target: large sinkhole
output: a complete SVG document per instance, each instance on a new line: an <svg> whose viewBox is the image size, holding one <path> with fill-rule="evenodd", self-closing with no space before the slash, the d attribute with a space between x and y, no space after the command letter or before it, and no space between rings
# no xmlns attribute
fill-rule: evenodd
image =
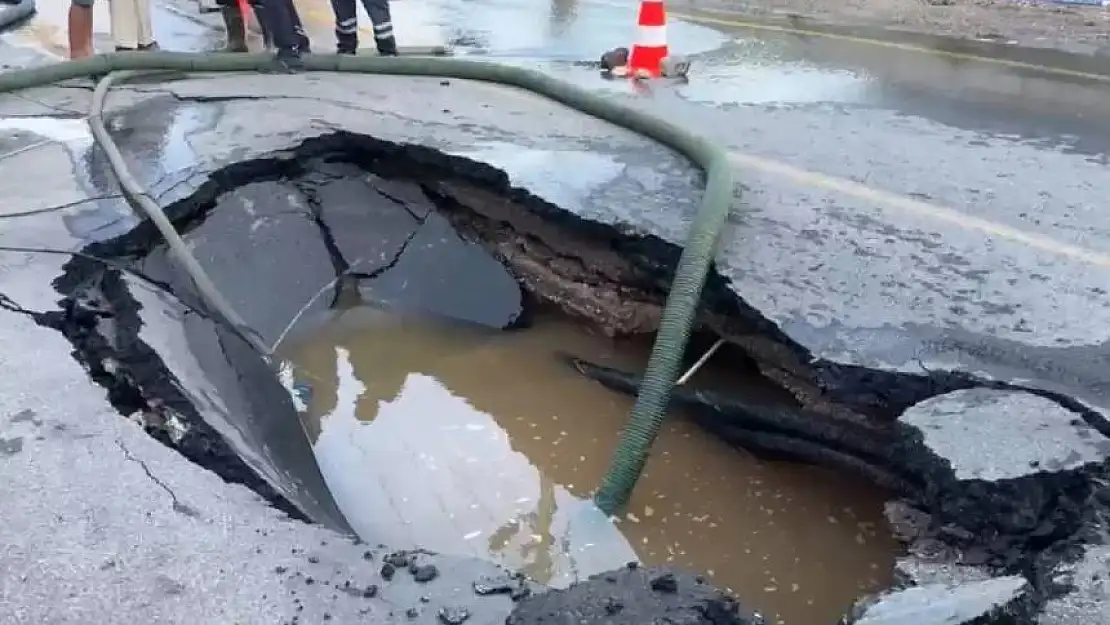
<svg viewBox="0 0 1110 625"><path fill-rule="evenodd" d="M78 257L57 285L72 301L67 333L121 412L141 418L148 431L226 479L246 485L290 513L356 533L367 542L489 558L546 583L559 586L632 559L693 568L783 623L832 623L858 596L887 585L896 548L880 512L886 494L862 479L800 464L767 460L729 446L677 409L654 448L645 476L619 525L623 537L587 535L576 529L573 510L599 483L632 400L589 379L568 363L567 355L633 372L643 370L677 254L675 246L583 220L510 185L502 171L428 150L344 133L318 137L282 154L236 164L216 172L194 194L166 209L197 257L241 316L280 357L279 376L231 330L208 319L188 276L181 272L150 225L89 250L90 255L122 259L143 278ZM796 406L796 396L769 382L740 349L726 348L688 383L687 388L721 391L770 405ZM714 337L699 331L688 358L695 360ZM302 441L307 432L320 472ZM92 329L110 315L110 330Z"/></svg>

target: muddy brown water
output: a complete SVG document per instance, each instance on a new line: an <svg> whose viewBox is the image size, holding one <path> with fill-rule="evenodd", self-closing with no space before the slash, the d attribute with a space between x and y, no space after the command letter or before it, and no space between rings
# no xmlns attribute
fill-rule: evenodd
<svg viewBox="0 0 1110 625"><path fill-rule="evenodd" d="M815 468L760 461L726 445L675 414L665 427L625 515L617 522L620 532L587 530L577 515L604 472L632 400L582 377L557 356L567 352L604 364L642 370L649 346L605 339L551 314L542 314L527 331L497 332L359 307L314 320L282 346L287 384L308 390L300 407L323 473L345 515L364 540L481 556L524 571L539 581L557 586L624 563L635 554L647 564L670 563L700 571L779 623L803 625L832 623L860 593L878 589L888 582L896 547L880 514L883 494L866 484ZM734 392L771 392L753 380L748 390L732 381ZM721 375L710 366L690 383Z"/></svg>

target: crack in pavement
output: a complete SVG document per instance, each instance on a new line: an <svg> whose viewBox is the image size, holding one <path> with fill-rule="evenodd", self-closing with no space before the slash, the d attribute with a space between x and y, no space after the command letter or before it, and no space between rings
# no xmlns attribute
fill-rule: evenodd
<svg viewBox="0 0 1110 625"><path fill-rule="evenodd" d="M156 476L153 473L146 463L134 455L118 436L114 441L127 459L139 465L148 478L170 496L172 503L172 509L176 512L192 517L199 517L199 512L182 502L168 485ZM41 313L24 308L4 293L0 293L0 309L27 315L33 319L40 317Z"/></svg>
<svg viewBox="0 0 1110 625"><path fill-rule="evenodd" d="M278 94L260 95L243 94L233 95L187 95L181 94L171 89L161 88L145 88L121 86L112 91L131 91L137 93L166 95L179 102L188 103L219 103L243 100L250 101L275 100L309 101L330 104L350 110L366 112L366 109L354 103L336 99L313 96L303 96ZM391 115L397 118L403 118L399 115Z"/></svg>
<svg viewBox="0 0 1110 625"><path fill-rule="evenodd" d="M16 212L6 212L0 213L0 219L5 219L30 216L72 208L91 202L123 198L123 194L108 194L88 197L83 199L46 207Z"/></svg>
<svg viewBox="0 0 1110 625"><path fill-rule="evenodd" d="M21 93L10 93L9 96L33 104L61 113L70 118L85 118L88 112L46 102ZM54 89L76 89L89 92L93 91L95 85L88 86L68 85L58 84L50 87ZM43 115L20 115L10 117L40 117Z"/></svg>
<svg viewBox="0 0 1110 625"><path fill-rule="evenodd" d="M316 96L304 96L277 94L259 95L240 94L236 95L183 95L171 89L147 88L121 85L113 88L112 91L130 91L136 93L166 95L181 103L222 103L238 101L264 101L273 100L306 101L332 105L342 109L364 113L371 112L380 117L406 122L413 122L412 118L404 115L379 108L369 108L348 101ZM310 118L309 122L316 122L323 127L333 131L341 129L342 126L317 118ZM428 127L447 127L451 124L435 122L425 120L420 122ZM507 140L511 138L519 139L519 137L503 133L497 133L499 137ZM106 110L109 114L115 110Z"/></svg>
<svg viewBox="0 0 1110 625"><path fill-rule="evenodd" d="M41 313L24 308L4 293L0 292L0 309L8 310L8 311L26 315L33 319Z"/></svg>
<svg viewBox="0 0 1110 625"><path fill-rule="evenodd" d="M136 457L126 446L121 439L117 437L114 441L124 455L126 459L137 464L152 482L158 486L168 494L172 501L171 508L176 512L195 518L200 516L198 511L189 506L182 503L176 494L168 485L155 475L144 461Z"/></svg>

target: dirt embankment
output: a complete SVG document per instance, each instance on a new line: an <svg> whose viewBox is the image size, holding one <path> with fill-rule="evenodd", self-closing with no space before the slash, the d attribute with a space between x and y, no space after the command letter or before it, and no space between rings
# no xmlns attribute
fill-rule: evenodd
<svg viewBox="0 0 1110 625"><path fill-rule="evenodd" d="M1022 46L1049 48L1084 54L1104 54L1110 52L1110 9L1094 6L1065 5L1025 0L838 0L831 2L816 0L674 0L669 6L678 11L710 11L748 17L777 18L810 18L821 23L889 29L936 35L1011 43Z"/></svg>

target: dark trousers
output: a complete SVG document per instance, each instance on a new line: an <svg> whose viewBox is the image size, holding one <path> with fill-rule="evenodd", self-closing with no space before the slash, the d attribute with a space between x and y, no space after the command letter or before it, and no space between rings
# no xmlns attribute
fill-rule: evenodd
<svg viewBox="0 0 1110 625"><path fill-rule="evenodd" d="M358 46L358 24L356 0L331 0L332 6L336 21L335 29L339 51L353 53ZM384 54L396 54L396 45L391 18L389 0L362 0L363 5L371 20L377 49Z"/></svg>
<svg viewBox="0 0 1110 625"><path fill-rule="evenodd" d="M250 0L249 2L259 20L265 37L271 41L278 50L309 52L308 38L296 8L291 0ZM218 5L238 8L238 0L218 0Z"/></svg>

